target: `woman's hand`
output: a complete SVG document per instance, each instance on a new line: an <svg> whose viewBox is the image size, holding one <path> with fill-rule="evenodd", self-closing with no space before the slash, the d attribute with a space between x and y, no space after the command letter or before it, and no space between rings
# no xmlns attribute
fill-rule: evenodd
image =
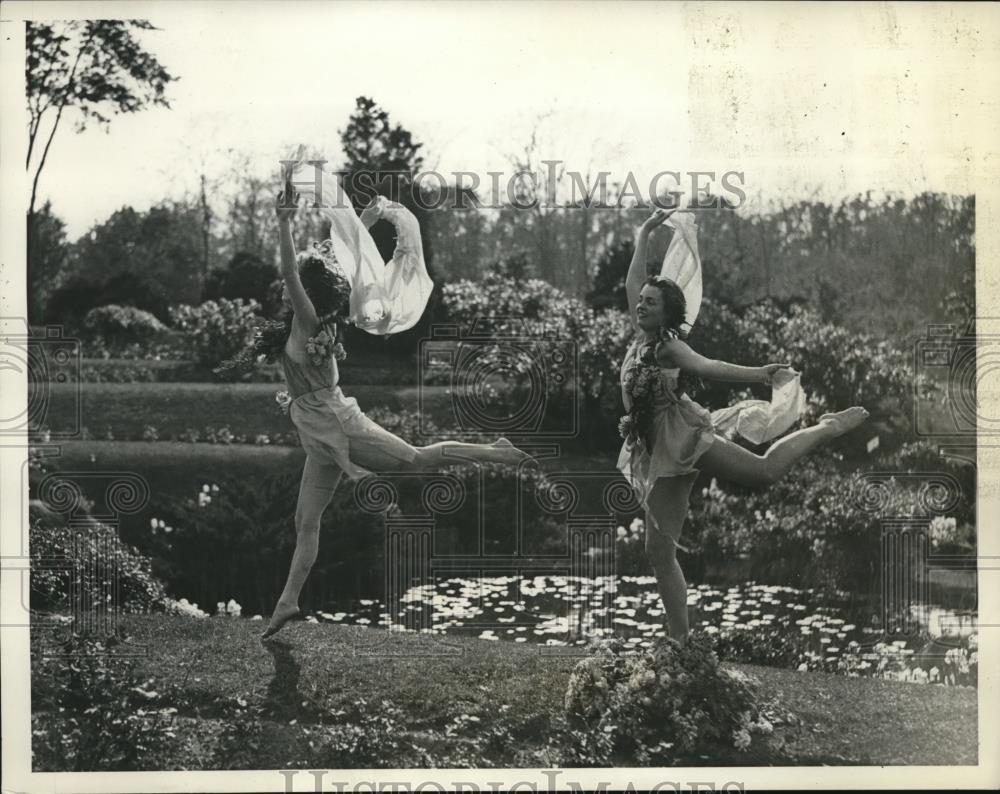
<svg viewBox="0 0 1000 794"><path fill-rule="evenodd" d="M790 364L786 363L772 363L759 367L761 374L761 380L766 384L770 385L772 381L774 374L783 369L790 369Z"/></svg>
<svg viewBox="0 0 1000 794"><path fill-rule="evenodd" d="M376 195L372 199L370 203L362 210L360 217L363 224L366 228L370 228L381 216L381 207L380 196Z"/></svg>
<svg viewBox="0 0 1000 794"><path fill-rule="evenodd" d="M285 223L289 222L295 215L298 209L300 196L289 183L286 183L286 190L279 193L276 200L275 213L279 221ZM290 205L286 200L287 190L290 190L291 200Z"/></svg>
<svg viewBox="0 0 1000 794"><path fill-rule="evenodd" d="M640 230L645 233L648 233L665 222L676 210L656 209L646 221L641 225Z"/></svg>

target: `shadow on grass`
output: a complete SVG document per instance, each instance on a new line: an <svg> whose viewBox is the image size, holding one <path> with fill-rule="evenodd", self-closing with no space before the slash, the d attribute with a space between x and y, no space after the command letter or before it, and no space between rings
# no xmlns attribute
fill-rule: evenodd
<svg viewBox="0 0 1000 794"><path fill-rule="evenodd" d="M302 697L298 690L301 670L301 666L292 653L292 645L285 641L271 640L262 644L274 659L274 675L268 685L267 692L263 705L267 712L282 718L298 718L302 709Z"/></svg>

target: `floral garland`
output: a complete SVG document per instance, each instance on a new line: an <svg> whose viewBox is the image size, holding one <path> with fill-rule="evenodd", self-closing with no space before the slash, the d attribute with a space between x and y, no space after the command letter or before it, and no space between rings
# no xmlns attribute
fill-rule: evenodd
<svg viewBox="0 0 1000 794"><path fill-rule="evenodd" d="M305 347L314 366L322 366L332 358L342 362L347 356L344 346L338 339L338 328L333 315L329 315L320 319L321 325L320 331L315 335L307 339Z"/></svg>
<svg viewBox="0 0 1000 794"><path fill-rule="evenodd" d="M646 343L639 346L639 350L625 374L623 381L624 389L631 402L631 409L620 419L618 429L621 436L628 442L634 444L643 444L652 430L657 400L667 396L655 355L656 343Z"/></svg>

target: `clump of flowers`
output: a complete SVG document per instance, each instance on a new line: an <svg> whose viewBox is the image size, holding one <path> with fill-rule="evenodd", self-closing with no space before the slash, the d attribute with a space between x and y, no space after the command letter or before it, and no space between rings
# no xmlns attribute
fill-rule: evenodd
<svg viewBox="0 0 1000 794"><path fill-rule="evenodd" d="M754 734L765 735L773 732L773 725L764 717L753 680L735 670L722 669L709 637L693 634L684 646L666 637L647 650L635 651L619 638L597 644L590 656L577 664L570 677L564 703L567 720L582 730L587 747L602 747L606 756L601 761L667 764L679 762L726 745L744 751L750 748Z"/></svg>
<svg viewBox="0 0 1000 794"><path fill-rule="evenodd" d="M628 528L623 526L619 526L616 531L616 540L622 543L629 544L640 542L644 540L645 532L645 526L644 522L641 518L635 517L631 522Z"/></svg>
<svg viewBox="0 0 1000 794"><path fill-rule="evenodd" d="M165 601L165 610L167 614L176 614L198 618L205 618L209 615L199 608L197 603L191 603L185 598L177 600L168 597Z"/></svg>
<svg viewBox="0 0 1000 794"><path fill-rule="evenodd" d="M275 400L278 404L283 414L288 414L291 404L294 401L287 390L280 390L275 395Z"/></svg>
<svg viewBox="0 0 1000 794"><path fill-rule="evenodd" d="M619 421L619 434L627 441L634 444L643 442L649 436L655 415L655 405L658 399L664 398L666 394L659 368L654 360L655 350L653 345L643 346L624 374L623 384L625 392L631 403L631 408Z"/></svg>
<svg viewBox="0 0 1000 794"><path fill-rule="evenodd" d="M212 502L212 494L218 494L220 490L218 484L204 484L201 490L198 494L198 501L199 507L204 507Z"/></svg>
<svg viewBox="0 0 1000 794"><path fill-rule="evenodd" d="M347 355L342 343L338 341L335 324L324 323L318 333L314 336L309 338L306 343L306 350L312 363L316 366L321 366L332 358L341 361L345 359Z"/></svg>
<svg viewBox="0 0 1000 794"><path fill-rule="evenodd" d="M240 617L242 612L242 607L235 599L231 599L227 602L217 602L217 616L226 617L224 616Z"/></svg>

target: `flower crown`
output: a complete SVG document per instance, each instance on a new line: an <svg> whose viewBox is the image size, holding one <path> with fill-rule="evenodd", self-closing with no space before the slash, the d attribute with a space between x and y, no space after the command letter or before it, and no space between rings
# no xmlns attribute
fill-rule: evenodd
<svg viewBox="0 0 1000 794"><path fill-rule="evenodd" d="M329 238L321 242L313 241L307 250L302 252L303 257L307 258L311 257L315 257L320 259L328 269L341 275L346 278L346 274L336 254L332 240Z"/></svg>

